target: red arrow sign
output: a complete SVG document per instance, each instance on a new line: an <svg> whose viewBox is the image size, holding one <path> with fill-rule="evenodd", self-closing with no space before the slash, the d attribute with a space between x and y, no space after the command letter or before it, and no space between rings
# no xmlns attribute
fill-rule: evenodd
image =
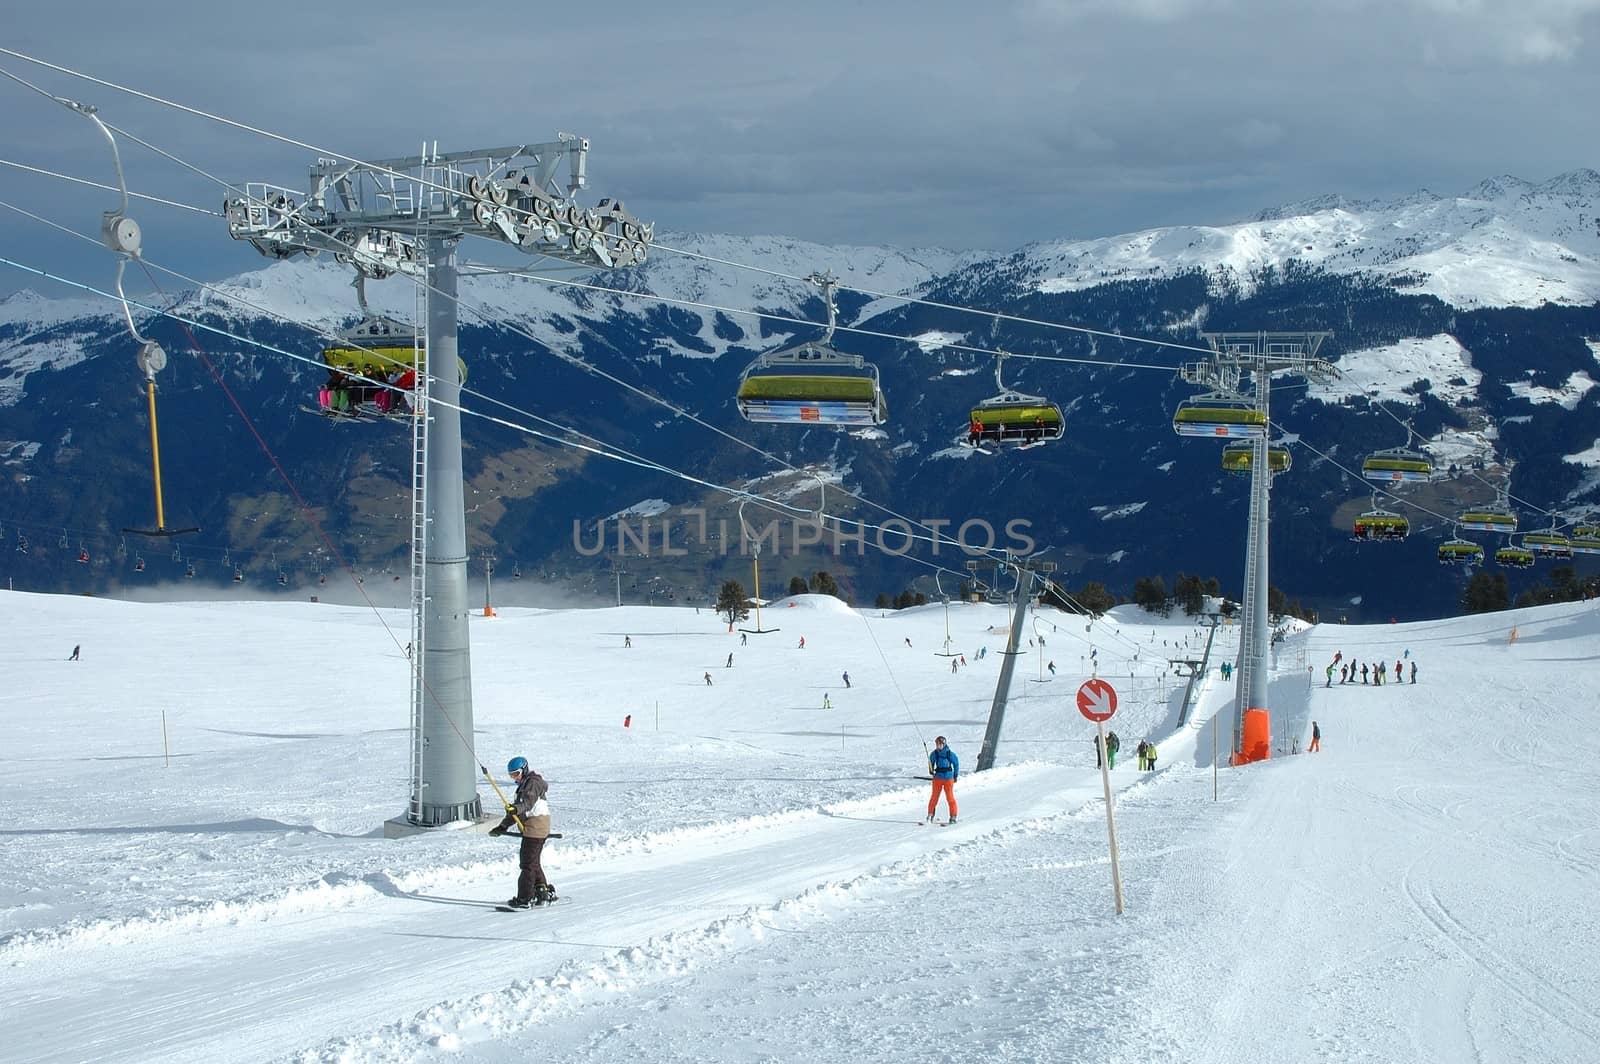
<svg viewBox="0 0 1600 1064"><path fill-rule="evenodd" d="M1092 679L1082 684L1078 690L1076 699L1079 712L1086 718L1092 721L1101 722L1108 720L1114 715L1117 707L1117 696L1111 685L1104 680Z"/></svg>

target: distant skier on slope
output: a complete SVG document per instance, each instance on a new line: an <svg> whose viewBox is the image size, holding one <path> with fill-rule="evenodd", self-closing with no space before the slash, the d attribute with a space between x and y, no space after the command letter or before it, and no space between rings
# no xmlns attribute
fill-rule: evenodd
<svg viewBox="0 0 1600 1064"><path fill-rule="evenodd" d="M704 682L706 686L712 686L713 684L710 673L705 671L704 676Z"/></svg>
<svg viewBox="0 0 1600 1064"><path fill-rule="evenodd" d="M852 687L848 671L842 673L842 679L847 689Z"/></svg>
<svg viewBox="0 0 1600 1064"><path fill-rule="evenodd" d="M1308 752L1320 752L1320 728L1317 722L1313 719L1312 724L1312 737Z"/></svg>
<svg viewBox="0 0 1600 1064"><path fill-rule="evenodd" d="M932 778L932 790L927 809L927 822L934 822L935 813L940 795L944 796L949 814L948 823L955 824L957 816L957 804L952 786L959 776L959 759L947 745L945 736L936 736L934 750L930 753L928 761L930 774Z"/></svg>
<svg viewBox="0 0 1600 1064"><path fill-rule="evenodd" d="M75 645L71 654L68 660L71 661L79 661L80 657L81 645Z"/></svg>
<svg viewBox="0 0 1600 1064"><path fill-rule="evenodd" d="M532 770L526 758L519 756L508 761L507 771L517 786L514 798L503 819L489 834L493 836L503 836L520 821L521 835L517 893L505 903L512 909L524 909L536 905L545 905L558 900L553 886L547 879L541 865L541 852L550 833L550 814L547 801L548 785L542 776Z"/></svg>

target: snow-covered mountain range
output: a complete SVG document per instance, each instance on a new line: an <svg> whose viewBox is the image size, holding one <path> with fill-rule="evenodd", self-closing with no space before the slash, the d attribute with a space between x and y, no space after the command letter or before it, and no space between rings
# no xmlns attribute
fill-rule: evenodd
<svg viewBox="0 0 1600 1064"><path fill-rule="evenodd" d="M1174 439L1166 419L1188 389L1145 371L1035 363L1007 367L1008 383L1054 396L1069 413L1068 438L1055 447L986 463L953 446L970 404L988 393L991 360L953 345L1176 366L1194 355L1027 324L1030 318L1195 346L1200 329L1331 329L1339 382L1280 393L1274 419L1307 450L1277 488L1280 521L1305 523L1274 542L1282 583L1323 599L1337 591L1308 567L1344 547L1351 504L1371 493L1349 470L1364 451L1403 443L1409 420L1440 464L1483 465L1483 475L1450 496L1416 500L1419 531L1448 534L1453 506L1508 487L1534 521L1571 520L1594 502L1600 479L1595 380L1600 378L1600 173L1581 169L1537 185L1502 176L1452 198L1421 192L1391 203L1329 198L1275 208L1233 225L1165 227L1106 239L1045 241L1006 253L830 246L784 238L662 234L651 260L632 272L538 279L463 269L461 322L473 386L495 399L726 482L764 477L776 467L698 426L544 354L572 355L893 509L935 519L981 513L1027 518L1075 576L1121 583L1152 569L1236 573L1241 555L1234 538L1183 540L1144 520L1107 520L1106 515L1179 511L1194 528L1238 520L1235 482L1216 477L1215 455ZM127 334L114 303L48 300L24 291L0 302L0 457L11 474L0 497L0 521L113 539L119 522L104 515L145 507L142 416ZM176 307L221 329L203 340L293 471L310 478L338 523L397 491L399 448L374 448L372 433L340 434L297 410L316 383L319 346L357 314L348 271L327 260L279 262L179 296ZM240 487L241 470L260 466L254 443L220 402L175 326L144 316L175 362L162 379L173 477L194 521L227 533L204 551L296 556L315 549L281 523L252 519L284 486ZM557 572L587 563L572 558L570 525L602 521L650 498L682 512L710 499L670 478L549 458L547 446L492 427L469 437L468 475L485 474L487 454L528 451L527 464L556 470L507 493L504 471L478 488L497 496L477 534L483 543ZM815 331L827 314L809 274L838 277L841 325L838 341L879 365L893 416L881 430L851 434L747 427L732 409L736 377L755 352ZM373 309L405 319L417 313L415 286L396 280L367 285ZM1359 560L1380 575L1432 562L1426 539ZM1459 592L1428 564L1429 591L1404 606L1440 610ZM867 591L911 578L853 558ZM716 557L670 578L685 593L715 577ZM397 541L385 530L362 548L370 565L389 564ZM1002 320L894 298L903 294L1012 315ZM86 574L69 563L49 570L49 588ZM254 346L304 353L299 363Z"/></svg>

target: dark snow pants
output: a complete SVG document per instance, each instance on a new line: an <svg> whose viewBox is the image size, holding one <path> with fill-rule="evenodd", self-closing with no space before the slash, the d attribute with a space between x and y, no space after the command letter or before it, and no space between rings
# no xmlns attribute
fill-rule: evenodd
<svg viewBox="0 0 1600 1064"><path fill-rule="evenodd" d="M536 887L547 883L540 861L542 850L546 841L544 837L523 837L520 842L519 860L520 864L520 873L518 881L517 894L519 898L530 899L534 897Z"/></svg>

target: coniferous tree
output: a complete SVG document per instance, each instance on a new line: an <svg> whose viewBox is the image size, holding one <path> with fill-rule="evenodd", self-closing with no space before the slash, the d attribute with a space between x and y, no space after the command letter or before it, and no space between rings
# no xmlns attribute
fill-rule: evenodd
<svg viewBox="0 0 1600 1064"><path fill-rule="evenodd" d="M723 615L730 625L749 617L748 602L745 591L740 583L734 579L722 583L715 606L718 613Z"/></svg>
<svg viewBox="0 0 1600 1064"><path fill-rule="evenodd" d="M832 595L843 600L844 595L832 575L825 571L817 571L811 578L809 588L812 593Z"/></svg>
<svg viewBox="0 0 1600 1064"><path fill-rule="evenodd" d="M788 594L792 596L808 593L809 589L805 578L797 575L791 578L788 587Z"/></svg>
<svg viewBox="0 0 1600 1064"><path fill-rule="evenodd" d="M1133 593L1133 603L1153 612L1159 612L1164 616L1170 612L1170 604L1164 579L1158 575L1153 577L1139 578L1135 583Z"/></svg>
<svg viewBox="0 0 1600 1064"><path fill-rule="evenodd" d="M1510 600L1507 581L1504 572L1490 573L1481 571L1473 575L1462 597L1462 607L1465 612L1470 613L1492 612L1509 608Z"/></svg>

